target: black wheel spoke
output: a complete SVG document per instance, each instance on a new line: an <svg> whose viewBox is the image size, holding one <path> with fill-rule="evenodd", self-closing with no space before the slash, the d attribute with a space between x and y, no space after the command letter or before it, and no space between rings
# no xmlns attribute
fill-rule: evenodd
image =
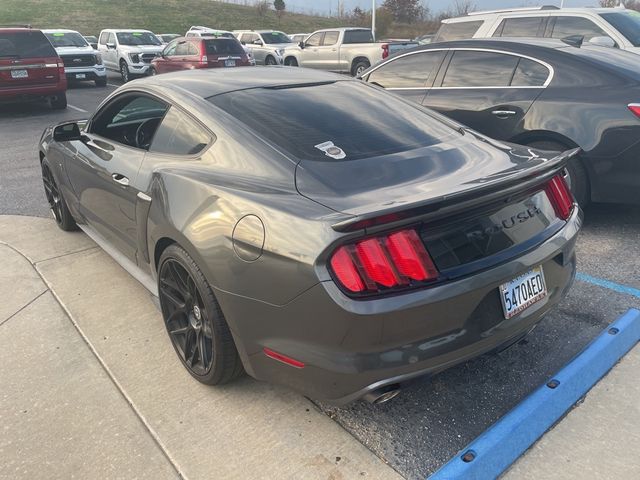
<svg viewBox="0 0 640 480"><path fill-rule="evenodd" d="M213 361L213 328L212 321L203 305L202 296L190 271L178 259L170 258L163 262L160 268L158 289L165 323L171 340L186 367L195 375L205 375L211 368Z"/></svg>

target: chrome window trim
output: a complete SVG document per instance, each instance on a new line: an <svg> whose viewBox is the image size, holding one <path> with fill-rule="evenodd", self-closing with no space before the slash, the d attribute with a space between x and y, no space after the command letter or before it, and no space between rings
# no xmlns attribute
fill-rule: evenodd
<svg viewBox="0 0 640 480"><path fill-rule="evenodd" d="M367 77L378 69L402 57L423 53L443 51L447 52L452 51L472 51L493 53L509 55L527 59L540 64L547 68L549 74L545 82L539 86L481 86L435 87L391 87L386 90L407 90L451 89L537 89L546 88L552 80L555 74L554 68L548 63L528 55L511 52L488 48L466 47L455 47L451 48L438 48L421 50L402 54L395 56L391 59L383 63L376 66L367 73Z"/></svg>

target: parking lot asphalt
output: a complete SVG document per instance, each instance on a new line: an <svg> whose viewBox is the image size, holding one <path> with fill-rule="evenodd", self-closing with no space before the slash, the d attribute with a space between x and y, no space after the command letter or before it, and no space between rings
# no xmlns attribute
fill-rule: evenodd
<svg viewBox="0 0 640 480"><path fill-rule="evenodd" d="M531 335L505 352L485 356L409 386L394 401L381 405L358 403L342 408L319 404L319 408L406 478L423 478L434 471L574 356L611 321L630 307L640 308L640 298L632 292L640 288L640 207L609 205L593 205L586 210L585 224L577 244L579 275L567 299L546 317ZM114 87L97 89L89 85L72 88L68 93L70 108L63 112L52 112L41 106L2 108L0 112L0 135L3 147L0 152L0 214L47 216L48 212L42 190L37 155L37 142L42 131L49 124L76 118L85 118ZM109 83L115 85L118 81L112 76Z"/></svg>

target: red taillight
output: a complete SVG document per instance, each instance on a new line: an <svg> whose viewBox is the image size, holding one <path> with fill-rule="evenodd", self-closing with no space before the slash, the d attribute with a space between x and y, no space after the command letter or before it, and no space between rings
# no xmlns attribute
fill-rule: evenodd
<svg viewBox="0 0 640 480"><path fill-rule="evenodd" d="M406 230L392 234L387 237L387 247L396 266L401 274L413 280L422 281L435 278L438 276L437 270L415 230Z"/></svg>
<svg viewBox="0 0 640 480"><path fill-rule="evenodd" d="M330 263L333 271L344 287L353 292L359 292L364 290L365 286L361 278L358 273L347 247L343 246L338 249L333 256Z"/></svg>
<svg viewBox="0 0 640 480"><path fill-rule="evenodd" d="M382 44L381 47L383 51L382 55L382 59L386 59L389 55L389 45L387 44Z"/></svg>
<svg viewBox="0 0 640 480"><path fill-rule="evenodd" d="M555 175L547 184L545 188L546 193L553 206L557 216L563 220L567 220L571 214L573 207L574 200L571 192L564 179L561 175Z"/></svg>
<svg viewBox="0 0 640 480"><path fill-rule="evenodd" d="M263 351L266 356L286 364L298 368L304 368L305 364L300 361L274 351L264 346Z"/></svg>
<svg viewBox="0 0 640 480"><path fill-rule="evenodd" d="M408 286L412 282L421 282L435 280L438 276L438 272L416 231L412 229L408 229L381 236L359 241L352 245L342 246L335 252L330 261L331 269L339 284L350 292L359 293L376 293L382 290Z"/></svg>
<svg viewBox="0 0 640 480"><path fill-rule="evenodd" d="M65 75L65 67L63 62L60 58L57 63L59 76L62 77L66 76Z"/></svg>
<svg viewBox="0 0 640 480"><path fill-rule="evenodd" d="M640 118L640 104L636 103L631 103L633 104L628 104L628 109L635 115Z"/></svg>

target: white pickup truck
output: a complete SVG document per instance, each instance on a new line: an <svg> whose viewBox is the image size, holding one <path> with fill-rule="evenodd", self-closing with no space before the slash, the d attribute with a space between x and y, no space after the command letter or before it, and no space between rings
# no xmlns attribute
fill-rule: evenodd
<svg viewBox="0 0 640 480"><path fill-rule="evenodd" d="M415 42L375 42L371 29L351 27L319 30L309 35L305 41L285 49L284 54L284 64L290 66L296 66L319 69L342 73L349 73L354 76L359 75L372 65L401 49L409 48L419 45Z"/></svg>

